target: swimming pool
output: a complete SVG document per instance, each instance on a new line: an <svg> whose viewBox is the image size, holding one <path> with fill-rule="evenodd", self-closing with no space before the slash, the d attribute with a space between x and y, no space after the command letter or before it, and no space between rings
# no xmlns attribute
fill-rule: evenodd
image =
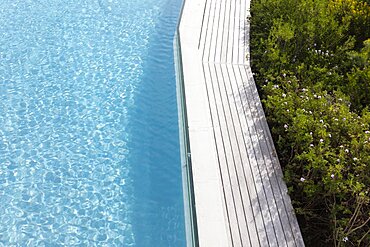
<svg viewBox="0 0 370 247"><path fill-rule="evenodd" d="M0 87L0 246L185 246L185 237L178 136L175 79L173 61L172 41L181 4L181 0L74 0L2 0L0 4Z"/></svg>

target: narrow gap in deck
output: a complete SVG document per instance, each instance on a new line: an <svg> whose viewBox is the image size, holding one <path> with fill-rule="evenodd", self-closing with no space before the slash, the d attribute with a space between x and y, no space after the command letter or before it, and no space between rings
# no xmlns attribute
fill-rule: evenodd
<svg viewBox="0 0 370 247"><path fill-rule="evenodd" d="M201 31L199 36L198 49L198 50L200 49L200 45L202 36L204 23L206 10L207 6L207 4L208 0L206 0L204 6L203 16L202 18Z"/></svg>
<svg viewBox="0 0 370 247"><path fill-rule="evenodd" d="M245 116L249 131L248 130L249 138L251 141L251 146L254 152L254 156L256 159L256 163L253 170L258 174L254 174L256 185L260 188L257 190L257 194L262 196L259 196L260 204L262 208L262 213L264 221L264 225L267 232L267 237L269 244L273 246L277 246L275 227L272 220L270 206L269 208L269 203L266 188L264 181L263 171L261 171L261 166L263 166L263 162L261 158L262 154L260 149L258 145L258 140L255 133L256 129L251 121L252 116L251 111L250 103L247 97L248 92L244 91L246 97L242 99L247 103L247 109L243 108L246 114ZM239 73L241 73L239 67Z"/></svg>
<svg viewBox="0 0 370 247"><path fill-rule="evenodd" d="M232 0L230 1L229 18L228 35L227 40L228 40L227 44L226 53L226 59L225 63L232 63L233 46L233 42L235 25L235 14L234 16L235 8L235 0Z"/></svg>
<svg viewBox="0 0 370 247"><path fill-rule="evenodd" d="M216 90L219 89L215 96L218 98L217 103L219 103L221 107L220 115L222 116L220 125L221 129L221 132L225 131L226 141L224 138L224 142L227 148L226 151L226 156L228 161L226 164L231 171L231 187L233 191L235 208L236 213L237 217L237 227L239 234L239 238L242 244L240 224L240 218L242 218L243 213L241 208L242 202L240 190L240 186L237 172L236 167L236 163L234 154L235 152L232 143L235 136L231 137L230 131L228 125L229 114L225 109L224 101L220 85L220 76L217 70L216 65L213 65L214 70L214 74L216 77L215 82L213 79L211 84L216 84Z"/></svg>
<svg viewBox="0 0 370 247"><path fill-rule="evenodd" d="M226 112L228 112L228 119L227 117L228 122L227 127L228 131L231 130L230 142L232 147L234 146L233 151L236 145L237 150L233 153L233 157L236 175L237 182L240 195L242 208L243 209L244 221L241 217L242 224L246 223L244 227L247 231L247 233L250 243L250 239L245 208L247 208L243 199L243 195L246 195L248 190L247 186L245 182L245 178L243 175L243 171L239 169L242 168L242 160L239 143L239 139L237 133L234 121L234 116L233 112L231 108L226 86L226 82L224 74L222 70L222 65L219 65L220 72L222 79L222 83L220 83L223 87L222 89L220 86L220 95L223 102L223 106L226 107ZM244 233L243 229L241 229L241 232ZM245 234L242 234L242 238L243 236Z"/></svg>
<svg viewBox="0 0 370 247"><path fill-rule="evenodd" d="M242 139L241 142L242 148L240 151L240 156L242 153L244 158L244 162L242 158L242 170L245 180L246 185L247 183L247 192L250 210L251 215L247 218L247 222L253 222L248 229L249 235L254 236L253 240L251 244L252 246L261 245L260 239L257 228L256 224L257 214L252 204L253 200L251 196L252 192L251 192L255 186L254 182L248 185L249 178L246 174L245 167L250 167L251 165L249 156L247 150L245 138L243 132L243 124L241 123L240 116L237 105L235 95L237 92L232 85L232 81L234 81L237 79L235 77L231 77L228 66L226 66L227 70L227 74L231 93L229 93L232 97L232 101L234 102L234 106L236 113L237 121L239 125L241 134L240 135ZM230 69L234 70L232 64ZM255 240L257 235L257 243Z"/></svg>
<svg viewBox="0 0 370 247"><path fill-rule="evenodd" d="M222 18L218 18L217 27L216 29L217 33L216 31L215 44L216 44L213 50L214 54L214 56L212 62L218 62L216 58L217 58L217 52L218 48L217 50L218 45L217 47L219 37L220 25L220 19ZM219 7L219 11L218 16L219 17L221 16L222 4L220 3ZM223 0L219 0L221 1Z"/></svg>
<svg viewBox="0 0 370 247"><path fill-rule="evenodd" d="M224 167L226 163L226 169L228 177L227 176L228 180L229 183L225 183L225 184L229 189L230 187L230 192L229 196L231 196L231 200L229 199L226 200L226 206L228 202L232 203L229 213L230 217L230 226L231 232L230 232L233 245L234 245L234 238L236 234L235 231L231 222L238 222L236 213L235 196L232 189L232 184L231 173L228 165L228 161L226 153L227 153L226 150L225 139L221 129L222 129L220 113L220 111L218 108L217 104L215 104L216 108L216 112L215 112L217 117L219 128L219 136L220 140L218 141L223 144L222 145L223 154L220 158L224 158L223 163L222 160L220 164L221 168L221 173L224 168ZM210 82L212 90L213 97L215 102L217 102L216 97L215 90L212 82L213 80L212 76L211 67L212 66L208 65L207 64L210 76ZM216 135L216 146L218 142L217 137L217 133ZM228 195L227 190L226 192L226 198ZM214 129L216 131L217 129L218 128Z"/></svg>
<svg viewBox="0 0 370 247"><path fill-rule="evenodd" d="M286 202L287 197L283 196L287 193L286 185L282 182L283 175L280 167L276 167L280 165L279 164L278 158L273 156L273 151L271 147L271 143L267 141L266 144L270 157L272 164L272 168L275 179L278 187L279 193L282 197L281 199L282 207L279 207L280 210L283 210L283 216L284 222L289 224L283 224L286 228L288 225L290 229L286 229L284 232L288 235L286 237L288 242L292 239L296 245L298 240L297 240L295 235L291 233L296 231L293 230L292 222L295 222L295 219L291 219L291 214L288 212L293 210L293 208L288 209L287 205L291 205L291 202ZM252 94L258 113L261 117L262 126L260 126L264 129L264 133L268 136L265 138L272 140L272 139L263 110L262 106L260 102L256 87L250 86L254 88L250 90ZM245 67L247 78L250 78L254 82L251 74ZM285 188L285 191L282 189Z"/></svg>
<svg viewBox="0 0 370 247"><path fill-rule="evenodd" d="M236 141L238 157L237 169L239 182L243 191L241 191L242 205L243 205L246 227L247 233L252 246L251 236L249 235L256 236L251 234L251 232L255 234L248 224L248 220L247 213L254 222L253 210L251 204L252 201L250 197L249 187L247 182L247 178L245 174L244 167L245 162L249 163L249 159L248 155L244 152L245 150L240 147L244 145L244 140L242 132L238 113L236 108L234 104L229 102L233 102L232 98L228 95L233 96L231 87L230 78L228 74L228 70L227 65L221 65L221 72L223 66L226 67L226 73L222 72L223 77L224 81L223 87L224 86L227 104L231 115L230 119L232 124L232 127ZM247 198L243 199L243 194L245 198L247 195ZM246 214L246 209L248 211ZM247 161L244 159L247 158Z"/></svg>
<svg viewBox="0 0 370 247"><path fill-rule="evenodd" d="M221 181L223 195L224 205L226 213L226 218L228 223L228 227L231 240L232 239L232 235L231 228L229 212L229 208L227 204L227 201L225 188L227 188L224 179L225 181L224 176L222 172L220 159L220 155L218 146L215 145L217 157L218 164L220 177ZM208 88L207 83L205 83L206 87L206 91L211 120L213 132L213 136L216 145L216 135L215 130L214 118L212 114L210 97ZM204 77L204 81L206 81L206 77L205 73L204 64L202 64L203 75Z"/></svg>
<svg viewBox="0 0 370 247"><path fill-rule="evenodd" d="M258 140L259 148L261 152L263 160L262 169L265 174L266 174L267 192L272 200L269 204L272 211L277 213L277 215L271 215L272 218L276 236L278 241L282 244L286 244L286 236L283 230L283 226L280 214L280 210L278 210L278 202L282 203L281 202L281 195L280 191L275 191L278 185L276 180L274 176L270 176L273 172L271 165L271 159L267 159L269 155L263 155L268 152L266 142L265 136L260 134L263 129L260 123L260 119L258 117L256 110L258 111L253 96L251 99L251 95L253 95L252 89L250 83L244 82L243 86L248 93L247 96L248 100L251 104L250 105L255 110L251 111L253 117L251 118L253 125L256 130L256 135ZM248 77L246 74L246 80Z"/></svg>
<svg viewBox="0 0 370 247"><path fill-rule="evenodd" d="M255 174L254 168L257 167L257 162L256 155L255 151L253 147L250 131L250 127L248 126L245 109L241 107L242 111L241 115L242 115L241 119L244 124L243 125L247 129L243 131L250 136L245 136L243 133L243 137L245 142L245 149L249 157L254 157L249 159L250 163L249 165L245 165L250 169L248 169L253 185L252 190L256 203L252 201L254 208L256 224L256 228L258 233L259 242L260 242L262 246L269 246L268 238L266 234L267 230L265 220L262 214L263 210L261 204L264 203L258 194L258 190L257 186L260 184L258 178ZM237 86L239 97L241 100L242 98L240 91L240 88ZM237 74L235 72L234 67L232 67L233 71L234 77L237 78Z"/></svg>

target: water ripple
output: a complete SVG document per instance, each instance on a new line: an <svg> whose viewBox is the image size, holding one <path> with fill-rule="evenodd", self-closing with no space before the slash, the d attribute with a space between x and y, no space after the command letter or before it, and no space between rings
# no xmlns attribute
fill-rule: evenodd
<svg viewBox="0 0 370 247"><path fill-rule="evenodd" d="M132 138L127 129L130 119L128 113L135 103L135 93L143 75L143 60L148 52L148 45L159 8L149 1L123 1L113 0L87 1L43 0L25 1L3 0L0 5L0 84L0 246L131 246L136 244L132 227L133 201L133 183L130 174L133 165L126 160L130 153L128 145Z"/></svg>

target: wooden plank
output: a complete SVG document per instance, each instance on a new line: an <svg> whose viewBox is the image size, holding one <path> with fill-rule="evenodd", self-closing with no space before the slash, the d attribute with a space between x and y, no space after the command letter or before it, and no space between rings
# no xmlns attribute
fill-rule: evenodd
<svg viewBox="0 0 370 247"><path fill-rule="evenodd" d="M217 45L218 45L217 41L218 37L220 22L219 16L221 13L221 6L218 1L220 0L214 0L214 8L212 9L211 16L213 17L213 21L209 27L211 29L211 33L209 43L206 44L205 49L206 51L208 48L209 52L208 57L205 57L206 61L213 62L216 60L217 51L218 49Z"/></svg>
<svg viewBox="0 0 370 247"><path fill-rule="evenodd" d="M257 90L251 71L245 66L242 73L248 82L243 85L249 87L249 91L251 96L251 100L254 104L258 118L253 119L259 119L258 124L262 128L264 137L262 143L265 147L265 155L269 157L269 162L266 162L267 168L272 175L272 180L276 180L274 182L276 191L275 192L277 200L279 212L280 213L288 246L304 246L304 244L291 202L290 198L287 193L286 185L283 180L283 175L273 143L271 135Z"/></svg>
<svg viewBox="0 0 370 247"><path fill-rule="evenodd" d="M227 0L223 0L224 10L224 14L222 30L220 50L220 58L219 63L227 63L227 50L229 42L230 21L231 15L230 17L231 2L233 2L234 1Z"/></svg>
<svg viewBox="0 0 370 247"><path fill-rule="evenodd" d="M297 221L287 191L286 186L282 179L282 174L261 104L246 56L249 51L249 24L245 22L249 14L250 0L186 0L183 15L185 24L180 26L180 32L186 33L182 38L184 55L183 55L185 87L193 95L186 97L189 102L188 116L190 134L196 143L190 143L194 149L194 153L195 188L198 201L197 209L201 212L199 236L202 246L216 246L225 247L225 241L231 246L304 246ZM218 217L214 207L207 213L208 204L205 199L212 197L218 202L218 211L222 207L223 220ZM203 154L202 142L212 146L208 150L213 154ZM206 220L219 226L207 229L205 226ZM217 241L212 240L212 234L224 232ZM220 186L207 195L210 184ZM211 167L201 162L213 160ZM209 112L201 114L206 108ZM197 109L199 104L203 110ZM198 98L198 93L203 98Z"/></svg>
<svg viewBox="0 0 370 247"><path fill-rule="evenodd" d="M213 22L213 19L211 15L212 3L214 2L211 0L205 0L204 15L202 21L202 29L200 37L200 41L198 46L198 50L200 50L202 55L202 60L205 55L208 57L208 52L206 55L205 52L205 46L209 37L209 33L210 28L209 27L212 20Z"/></svg>
<svg viewBox="0 0 370 247"><path fill-rule="evenodd" d="M242 246L242 239L240 233L239 219L243 216L243 210L241 206L241 197L238 188L237 177L235 169L235 161L233 157L233 151L230 138L230 134L227 127L227 120L228 116L225 113L223 103L221 97L219 93L218 76L214 65L209 65L210 77L211 78L210 83L212 90L213 96L216 103L217 113L216 112L217 117L220 127L221 132L220 134L221 138L216 139L216 145L220 147L223 152L224 158L225 156L224 162L219 162L224 172L225 170L229 180L231 191L232 200L226 202L229 206L229 207L234 209L235 216L235 219L230 219L230 223L232 235L233 244L236 246Z"/></svg>
<svg viewBox="0 0 370 247"><path fill-rule="evenodd" d="M223 67L226 65L216 65L215 67L219 77L219 91L221 99L223 105L223 109L225 113L227 126L226 127L225 132L227 131L229 135L229 141L233 151L232 156L235 173L236 183L238 187L233 189L237 192L235 193L240 193L240 206L243 210L243 214L239 218L239 224L241 237L245 246L250 243L250 239L249 228L247 224L247 217L246 215L250 209L250 204L248 196L248 190L243 170L241 153L240 146L241 137L236 119L236 113L232 111L234 110L230 101L229 96L226 88L228 84L227 82L228 78L224 72L227 71ZM249 215L253 215L250 212Z"/></svg>
<svg viewBox="0 0 370 247"><path fill-rule="evenodd" d="M241 98L239 89L235 82L241 79L241 74L234 72L239 69L234 67L236 66L232 66L232 78L236 79L232 81L232 87L236 97L235 103L236 103L238 109L237 109L240 115L240 119L245 145L244 147L249 157L249 164L244 163L244 169L246 170L248 183L253 184L249 187L253 189L251 189L252 205L253 205L256 224L258 235L261 246L269 246L266 225L265 221L267 216L262 214L267 212L266 203L267 199L263 193L262 183L258 171L258 162L255 151L253 148L252 130L248 124L246 116L245 110L242 106Z"/></svg>
<svg viewBox="0 0 370 247"><path fill-rule="evenodd" d="M256 112L254 102L251 101L250 96L251 92L249 92L247 86L246 88L244 84L240 85L244 88L241 95L244 102L245 102L244 107L249 128L251 129L251 136L258 164L257 170L262 184L263 193L268 199L266 202L266 206L268 211L267 218L265 218L266 227L273 229L268 236L270 244L277 242L277 243L282 244L286 243L285 237L280 219L279 211L277 209L276 200L274 192L274 188L276 185L272 183L270 172L268 171L266 163L270 162L267 160L265 155L266 151L263 144L263 130L260 126L255 124ZM243 75L241 72L243 66L239 66L239 72Z"/></svg>
<svg viewBox="0 0 370 247"><path fill-rule="evenodd" d="M227 156L227 147L224 142L226 138L223 133L221 129L222 127L221 122L222 116L220 116L220 110L217 108L221 107L216 103L216 94L215 87L212 82L215 78L214 72L211 67L207 63L205 70L206 83L207 85L210 103L213 107L212 108L212 116L214 120L214 124L218 126L214 128L214 132L216 145L218 151L219 163L219 168L224 187L225 205L226 217L229 222L229 226L230 238L232 243L240 243L239 230L234 224L238 219L235 202L235 196L234 192L232 188L232 181L231 172L228 163L230 162Z"/></svg>
<svg viewBox="0 0 370 247"><path fill-rule="evenodd" d="M230 0L230 4L229 23L229 29L227 46L226 51L226 59L225 63L232 63L233 58L234 46L234 42L235 24L236 26L235 19L236 21L237 2L239 0L232 0L231 2Z"/></svg>
<svg viewBox="0 0 370 247"><path fill-rule="evenodd" d="M241 10L239 22L240 23L239 28L240 29L236 31L240 34L239 41L239 46L238 46L240 50L239 53L238 64L245 64L245 55L246 57L245 48L245 43L246 45L245 38L245 24L247 12L246 13L247 2L246 0L242 0L241 3L240 10Z"/></svg>
<svg viewBox="0 0 370 247"><path fill-rule="evenodd" d="M238 172L240 175L241 184L245 184L242 191L243 198L246 215L247 229L249 233L251 244L253 246L258 246L260 243L259 239L259 235L257 232L256 220L261 223L261 214L254 214L261 211L259 209L258 204L252 205L252 203L256 197L256 192L255 185L252 180L250 170L245 168L250 168L250 157L248 156L247 149L243 132L243 127L238 110L237 104L236 103L237 91L234 90L232 86L232 81L236 79L230 74L233 65L224 64L220 66L223 74L225 78L225 93L228 99L230 111L232 112L232 118L234 123L234 127L235 135L238 143L238 152L240 157L240 161L238 164Z"/></svg>

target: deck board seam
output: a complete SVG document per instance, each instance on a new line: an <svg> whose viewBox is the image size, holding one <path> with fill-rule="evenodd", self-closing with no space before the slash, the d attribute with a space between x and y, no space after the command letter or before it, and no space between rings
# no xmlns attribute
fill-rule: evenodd
<svg viewBox="0 0 370 247"><path fill-rule="evenodd" d="M247 185L248 192L248 196L250 200L250 204L253 216L255 217L257 213L258 212L254 212L254 209L252 203L251 205L252 201L250 194L251 193L250 190L252 188L249 188L246 174L245 169L246 166L244 164L243 167L243 171L244 175ZM244 135L242 133L242 142L244 145L244 147L248 162L247 166L248 166L251 170L251 165L250 160L251 158L248 153L247 148L247 147ZM258 229L256 223L256 219L253 219L254 223L255 231L256 231L259 244L261 245L260 237L258 233ZM239 112L238 112L237 116L242 132L243 130L241 122L240 117L240 116ZM230 79L230 86L232 90L233 91L231 80L229 72L228 71L228 75ZM231 70L232 68L234 75L235 80L236 78L235 72L233 66L231 66ZM252 182L252 183L254 187L254 190L257 191L255 186L254 178ZM233 93L235 107L237 108L235 97L235 96ZM259 199L258 202L259 204Z"/></svg>
<svg viewBox="0 0 370 247"><path fill-rule="evenodd" d="M242 159L239 144L239 139L237 134L233 117L234 117L230 106L230 102L228 96L226 86L226 82L223 71L222 70L222 66L220 66L220 69L223 81L222 86L223 84L223 89L225 89L226 95L225 103L226 103L228 107L227 107L230 113L231 118L230 116L229 123L231 119L231 127L236 140L237 152L239 154L240 162L242 162ZM241 200L244 216L245 222L247 222L246 217L245 209L246 207L244 205L243 194L241 190L241 182L238 175L240 169L237 169L238 164L236 163L235 162L235 157L234 158L234 162L236 174L236 177L238 181L239 189ZM247 223L246 226L249 239L250 238L249 233L249 229ZM227 126L229 130L229 128L229 124L227 124L228 126ZM235 155L233 151L233 156L235 156ZM232 144L231 139L230 142ZM237 153L236 156L238 156ZM220 90L221 92L221 87Z"/></svg>
<svg viewBox="0 0 370 247"><path fill-rule="evenodd" d="M266 236L266 241L267 239L268 246L270 246L269 240L267 235L266 233L268 232L266 228L266 224L265 219L262 213L263 213L262 205L260 195L259 197L257 186L258 182L256 181L257 177L255 174L258 171L254 171L254 170L251 164L249 167L251 173L254 186L255 187L256 195L258 203L259 211L261 215L261 219L263 224L264 232ZM251 130L248 124L248 120L247 120L244 107L243 106L243 110L244 114L241 115L243 115L245 119L244 119L247 125L246 126L248 130L249 136L248 140L249 139L250 139L252 143L252 139L253 140L251 136ZM257 168L258 166L258 162L257 158L256 151L254 148L250 148L252 149L249 149L253 154L253 158L251 159L254 159L256 163ZM265 194L265 199L267 202L267 198ZM247 146L246 147L248 153L248 150ZM239 93L240 95L240 90Z"/></svg>
<svg viewBox="0 0 370 247"><path fill-rule="evenodd" d="M285 239L285 243L287 242L285 232L283 227L281 218L280 213L278 209L278 205L276 197L277 196L282 194L275 193L273 183L272 185L272 180L271 175L267 168L267 167L270 162L266 159L265 155L262 155L263 161L262 167L266 172L267 177L268 175L267 184L268 182L267 187L270 188L273 199L273 203L269 203L269 207L272 208L276 208L276 211L278 215L279 220L277 221L272 221L275 222L279 222L280 227ZM259 134L256 130L256 135L258 140L260 140L258 143L259 148L261 151L263 154L263 150L262 146L264 142L263 140L264 138L261 139ZM251 111L252 115L251 121L253 122L254 129L258 129L255 119L255 114L257 114L258 113L253 113L253 111ZM254 97L250 98L250 96L248 100L252 105L255 105ZM243 86L246 92L252 92L251 88L249 90L245 88L245 84L247 83L243 83ZM277 239L278 240L280 239L279 238L275 231L275 235ZM250 88L250 83L248 83L248 87Z"/></svg>
<svg viewBox="0 0 370 247"><path fill-rule="evenodd" d="M279 189L280 195L282 195L282 202L284 206L285 213L288 219L289 225L292 234L294 231L293 230L291 217L288 209L286 203L287 205L286 200L284 196L287 193L284 193L281 187L282 187L282 181L283 183L281 169L280 167L275 167L277 166L273 164L279 164L279 162L277 158L272 155L271 144L269 146L268 138L272 138L268 128L266 118L262 108L262 106L259 101L258 103L259 96L258 96L256 87L254 87L253 91L256 97L255 100L256 108L258 108L259 114L261 116L264 121L262 121L263 125L264 132L267 136L265 138L267 142L266 143L267 149L268 147L269 152L268 152L272 162L273 162L272 167L275 178ZM297 241L296 237L293 233L293 237L292 238L295 244L296 245L297 245ZM281 174L280 180L277 174L279 170ZM247 73L249 73L249 71L245 68ZM249 74L249 78L253 79Z"/></svg>
<svg viewBox="0 0 370 247"><path fill-rule="evenodd" d="M212 126L213 139L214 137L216 151L218 164L220 177L222 185L223 197L224 201L224 205L226 208L226 216L228 224L229 232L230 236L232 236L231 233L231 228L229 212L227 203L226 199L226 195L224 183L224 180L221 168L220 158L219 151L218 147L216 143L216 136L215 132L214 121L211 111L212 111L207 83L206 85L206 90L209 108ZM203 72L204 80L206 80L204 65L205 64L202 64L202 68Z"/></svg>
<svg viewBox="0 0 370 247"><path fill-rule="evenodd" d="M216 83L212 83L215 81L211 79L211 84L213 88L216 100L215 85L216 84L219 92L219 97L221 101L220 105L223 110L219 112L223 118L225 125L226 133L222 134L223 130L221 121L219 122L221 135L223 138L223 142L225 154L225 160L229 175L233 174L233 169L236 173L236 167L233 148L229 130L227 126L227 120L225 110L221 93L219 77L217 71L216 65L213 64L214 72L215 77L216 75ZM215 44L213 52L214 52L214 61L217 61L217 52L221 41L220 62L221 58L223 39L225 15L223 14L225 10L222 0L220 0L219 9L218 19L216 29L216 37L212 36L210 42L212 45L212 38L216 39L214 40ZM236 174L235 175L237 179L238 187L236 192L233 184L234 180L230 178L230 185L233 201L234 208L236 217L236 225L239 236L236 236L241 243L243 242L241 235L240 222L239 217L240 217L237 203L236 202L239 198L241 199L240 189L240 184ZM227 153L229 148L232 154L230 158L227 154ZM228 148L228 149L225 149L225 143ZM220 16L223 16L223 19L221 20ZM226 1L224 1L225 5L226 7ZM217 107L218 111L222 109L220 109ZM212 49L212 47L209 48Z"/></svg>
<svg viewBox="0 0 370 247"><path fill-rule="evenodd" d="M228 164L228 160L226 156L226 149L223 135L221 129L221 123L220 116L217 104L215 104L217 118L220 128L220 134L222 142L222 147L225 158L226 167L227 173L230 183L230 187L231 195L233 202L232 201L233 205L234 212L236 212L235 197L232 188L231 183L230 170ZM212 91L214 99L216 99L215 95L215 90L213 84L211 84ZM209 73L212 80L212 75L210 66L208 65ZM231 230L230 235L231 233L231 237L233 240L233 233L232 229ZM220 172L222 172L222 168L221 168ZM231 225L230 227L231 229L233 227ZM216 144L217 146L217 142L216 140ZM230 225L232 224L230 223L229 223ZM222 166L222 164L220 165ZM226 203L227 205L227 202Z"/></svg>
<svg viewBox="0 0 370 247"><path fill-rule="evenodd" d="M237 185L236 189L235 186L234 188L232 181L230 181L232 192L237 194L237 198L242 198L241 192L240 189L240 183L237 175L236 164L234 155L234 151L232 143L232 139L230 135L230 131L228 127L228 122L227 120L224 102L221 91L219 76L217 72L216 64L215 66L214 64L215 74L217 83L218 92L221 102L221 106L222 110L221 115L223 116L226 132L225 136L227 136L226 142L229 144L231 153L231 154L230 158L225 151L225 153L226 159L230 161L226 163L230 170L230 167L230 165L232 165L231 170L233 170L235 174ZM239 218L238 216L237 219L237 223L240 241L242 242L240 224ZM238 209L237 205L235 205L235 213L237 216L241 213L238 210ZM236 200L234 196L234 204L237 204ZM219 126L222 126L221 122ZM223 131L221 127L221 132Z"/></svg>
<svg viewBox="0 0 370 247"><path fill-rule="evenodd" d="M206 0L204 6L202 21L200 34L199 36L198 47L198 51L200 48L200 46L202 35L204 22L206 9L208 0Z"/></svg>
<svg viewBox="0 0 370 247"><path fill-rule="evenodd" d="M237 123L239 123L241 133L243 131L242 130L239 113L238 113L236 104L235 103L235 97L233 93L232 96L234 99L234 105L236 112L236 116L231 117L233 123L233 127L237 141L238 152L240 157L241 164L240 165L242 170L244 181L246 185L247 195L249 199L249 203L248 204L252 212L252 216L254 213L253 207L251 204L252 201L250 195L250 189L247 181L247 177L245 173L244 165L244 158L242 157L242 153L243 153L242 149L240 146L240 141L245 148L245 144L244 135L240 135L242 139L238 138L237 132L235 127L235 123L233 120L234 117L236 117L237 121ZM226 68L227 76L228 80L224 80L226 85L226 81L228 81L229 82L230 90L233 91L232 86L231 79L228 70L227 66ZM227 93L228 102L231 114L232 116L232 111L230 105L230 100ZM249 156L247 152L245 152L248 164L250 163L249 158ZM250 237L251 231L247 223L247 230ZM245 217L246 222L248 222L247 217L245 212ZM255 228L256 230L255 221L253 219ZM225 86L225 90L227 91L226 86Z"/></svg>
<svg viewBox="0 0 370 247"><path fill-rule="evenodd" d="M261 184L261 187L263 194L261 199L264 201L263 206L267 208L268 214L263 217L265 222L266 220L270 225L272 228L273 233L274 237L269 234L270 235L267 235L270 246L271 245L277 244L277 239L276 230L271 211L272 207L268 200L269 188L263 178L263 171L262 171L264 164L261 159L257 159L256 171L257 175L256 177ZM250 124L252 120L245 119L248 123L249 132L250 138L253 141L257 137L256 135L257 131L255 125L254 127L254 123ZM262 150L259 143L257 138L256 142L258 146L253 146L254 154L255 152L255 157L261 157L262 155ZM246 98L244 99L248 106L248 108L247 112L252 115L252 112L250 99ZM245 91L246 95L248 95L248 91ZM243 117L247 118L247 114ZM252 116L251 119L253 118Z"/></svg>

